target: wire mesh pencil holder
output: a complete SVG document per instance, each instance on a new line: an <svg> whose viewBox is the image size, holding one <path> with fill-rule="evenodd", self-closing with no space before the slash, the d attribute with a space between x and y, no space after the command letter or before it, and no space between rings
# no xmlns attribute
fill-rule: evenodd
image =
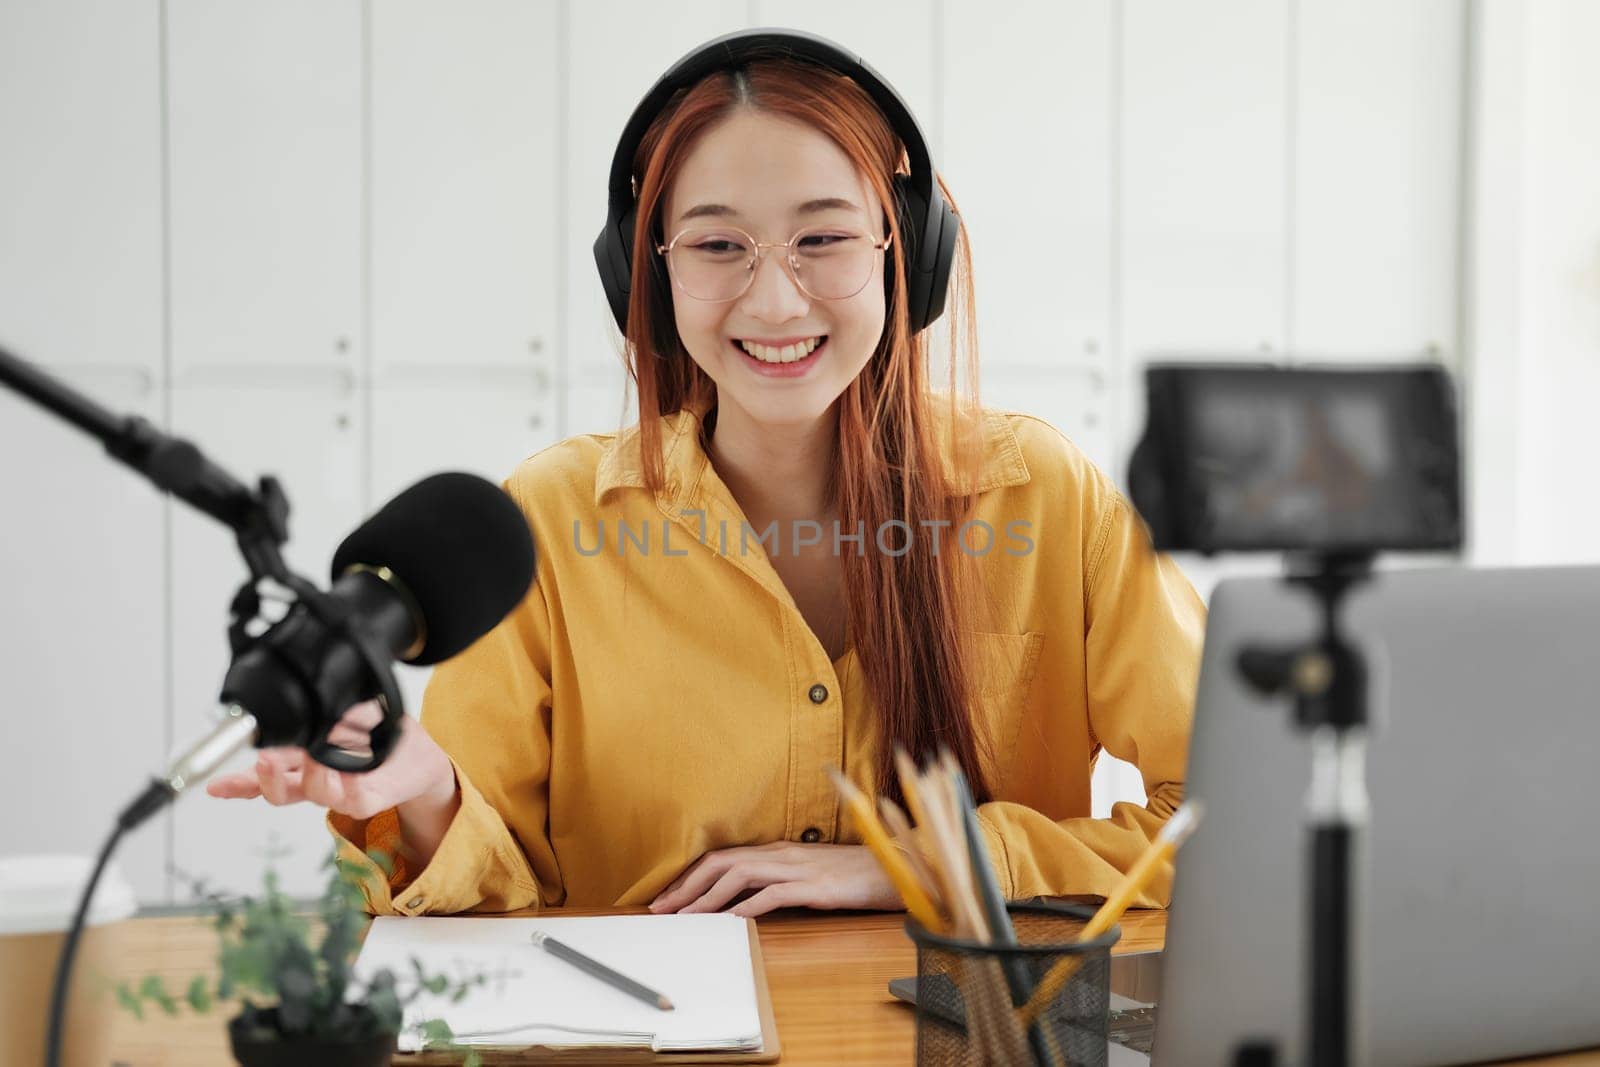
<svg viewBox="0 0 1600 1067"><path fill-rule="evenodd" d="M1019 945L1009 948L958 940L931 933L910 918L905 929L918 948L918 976L916 996L916 1063L921 1067L1032 1064L1042 1067L1104 1067L1107 1061L1110 949L1120 937L1120 926L1092 941L1079 943L1076 939L1092 909L1051 901L1020 901L1007 904ZM1043 1006L1030 1027L1020 1025L1019 1011L1054 965L1067 958L1077 959L1076 970Z"/></svg>

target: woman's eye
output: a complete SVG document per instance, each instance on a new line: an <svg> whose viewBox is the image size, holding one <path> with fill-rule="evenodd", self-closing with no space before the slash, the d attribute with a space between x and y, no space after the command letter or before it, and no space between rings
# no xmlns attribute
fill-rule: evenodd
<svg viewBox="0 0 1600 1067"><path fill-rule="evenodd" d="M696 251L705 252L714 254L738 252L743 250L742 244L734 241L719 239L713 239L698 242L692 246Z"/></svg>
<svg viewBox="0 0 1600 1067"><path fill-rule="evenodd" d="M851 240L850 235L840 234L811 234L801 238L800 247L805 248L822 248L829 247L837 243Z"/></svg>

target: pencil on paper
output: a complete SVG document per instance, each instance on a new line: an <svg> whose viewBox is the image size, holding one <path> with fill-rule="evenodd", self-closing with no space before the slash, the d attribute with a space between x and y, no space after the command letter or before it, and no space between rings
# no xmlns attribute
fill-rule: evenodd
<svg viewBox="0 0 1600 1067"><path fill-rule="evenodd" d="M674 1005L668 997L610 968L596 960L549 936L543 931L533 931L532 943L553 955L604 981L616 989L665 1011L674 1010Z"/></svg>

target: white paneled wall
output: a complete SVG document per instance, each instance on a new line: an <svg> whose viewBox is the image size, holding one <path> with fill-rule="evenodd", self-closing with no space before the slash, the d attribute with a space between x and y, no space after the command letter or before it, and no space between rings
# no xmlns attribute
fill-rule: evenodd
<svg viewBox="0 0 1600 1067"><path fill-rule="evenodd" d="M1459 368L1457 335L1460 198L1457 188L1462 162L1464 12L1458 0L1411 0L1399 5L1377 0L1322 0L1298 4L1292 56L1292 91L1289 301L1285 343L1299 358L1437 358Z"/></svg>
<svg viewBox="0 0 1600 1067"><path fill-rule="evenodd" d="M623 0L382 0L12 0L0 8L0 205L0 342L59 371L118 411L140 411L192 438L235 473L281 475L294 505L290 561L319 579L335 544L368 510L428 471L457 467L501 479L526 455L568 434L610 431L633 419L616 332L591 260L611 154L625 118L662 69L701 41L745 25L795 25L839 40L890 79L916 112L972 234L986 400L1047 417L1118 479L1141 417L1138 367L1145 358L1262 352L1283 356L1456 359L1464 20L1461 0L1210 0L1033 0L999 5L937 0L892 4L732 0L663 5ZM226 665L225 608L243 572L227 532L163 502L63 428L0 395L0 479L7 500L0 574L6 741L30 753L20 774L0 779L0 808L42 814L0 829L0 850L95 847L114 812L179 739L199 733ZM231 885L251 884L269 830L289 840L284 883L310 894L327 841L319 812L193 798L126 846L122 857L146 901L170 895L164 862ZM1105 760L1096 777L1096 809L1140 793L1137 774ZM404 683L414 711L425 675L408 671ZM1186 561L1205 590L1217 573Z"/></svg>
<svg viewBox="0 0 1600 1067"><path fill-rule="evenodd" d="M1520 335L1516 407L1519 424L1527 428L1515 449L1515 503L1499 502L1514 513L1516 557L1545 564L1600 559L1600 496L1594 492L1596 458L1600 456L1600 421L1594 416L1595 397L1600 394L1600 141L1595 102L1600 96L1600 68L1592 61L1600 42L1600 5L1573 0L1531 6L1519 15L1497 1L1492 18L1523 18L1528 54L1524 100L1525 183L1515 204L1499 198L1482 202L1484 213L1508 210L1520 215L1527 226L1515 283L1508 292L1482 291L1517 322ZM1512 144L1485 145L1487 151L1507 152ZM1492 363L1497 353L1489 349L1481 358Z"/></svg>
<svg viewBox="0 0 1600 1067"><path fill-rule="evenodd" d="M1115 5L1109 0L991 6L950 4L943 36L940 112L945 144L940 163L968 228L973 254L985 402L1039 414L1073 439L1095 461L1110 470L1117 458L1109 399L1113 385L1113 138Z"/></svg>
<svg viewBox="0 0 1600 1067"><path fill-rule="evenodd" d="M0 729L7 766L0 782L0 853L63 851L95 853L110 831L112 818L164 761L167 747L169 685L165 658L169 568L165 551L167 507L154 491L108 461L102 449L13 395L0 390L0 480L5 502L0 527L0 660ZM65 380L122 412L159 420L160 399L141 370L60 371ZM143 899L159 899L165 892L165 864L170 848L171 812L160 815L122 849L118 862Z"/></svg>
<svg viewBox="0 0 1600 1067"><path fill-rule="evenodd" d="M1199 352L1281 351L1284 341L1287 303L1288 95L1290 5L1277 0L1240 0L1204 5L1128 0L1116 48L1120 71L1118 99L1119 347L1126 357L1178 356ZM1122 380L1128 411L1142 418L1141 395Z"/></svg>
<svg viewBox="0 0 1600 1067"><path fill-rule="evenodd" d="M164 759L168 741L166 506L156 493L107 460L99 447L0 389L0 711L0 734L8 765L0 780L0 853L66 850L94 853L108 833L115 810ZM0 346L46 359L53 370L115 410L164 422L161 69L159 15L155 4L31 2L0 3L0 238ZM118 859L143 899L164 896L171 816L162 815Z"/></svg>
<svg viewBox="0 0 1600 1067"><path fill-rule="evenodd" d="M372 353L378 383L404 382L404 372L418 368L468 369L471 378L490 368L515 372L505 383L548 400L549 381L528 374L546 367L557 347L559 294L556 285L563 214L551 208L561 197L561 121L560 10L556 5L507 0L444 5L419 0L385 1L370 10L370 164ZM551 418L543 402L537 414Z"/></svg>
<svg viewBox="0 0 1600 1067"><path fill-rule="evenodd" d="M362 343L362 19L358 0L292 0L271 4L166 0L166 110L168 119L171 357L176 382L210 368L305 368L308 384L359 366Z"/></svg>

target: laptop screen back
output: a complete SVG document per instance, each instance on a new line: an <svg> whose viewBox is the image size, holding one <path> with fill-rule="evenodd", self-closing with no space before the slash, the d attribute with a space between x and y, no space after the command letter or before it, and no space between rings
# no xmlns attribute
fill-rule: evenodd
<svg viewBox="0 0 1600 1067"><path fill-rule="evenodd" d="M1371 812L1357 906L1361 1062L1381 1065L1467 1062L1600 1044L1600 832L1593 811L1600 751L1600 568L1386 571L1350 599L1343 618L1366 651L1373 684L1367 775ZM1259 699L1240 679L1233 665L1241 646L1308 638L1315 628L1311 598L1277 580L1249 578L1220 582L1212 598L1189 763L1187 793L1206 802L1207 818L1179 857L1152 1061L1159 1066L1222 1067L1246 1037L1273 1038L1289 1063L1301 1061L1304 1029L1305 797L1310 775L1309 746L1293 727L1288 705Z"/></svg>

